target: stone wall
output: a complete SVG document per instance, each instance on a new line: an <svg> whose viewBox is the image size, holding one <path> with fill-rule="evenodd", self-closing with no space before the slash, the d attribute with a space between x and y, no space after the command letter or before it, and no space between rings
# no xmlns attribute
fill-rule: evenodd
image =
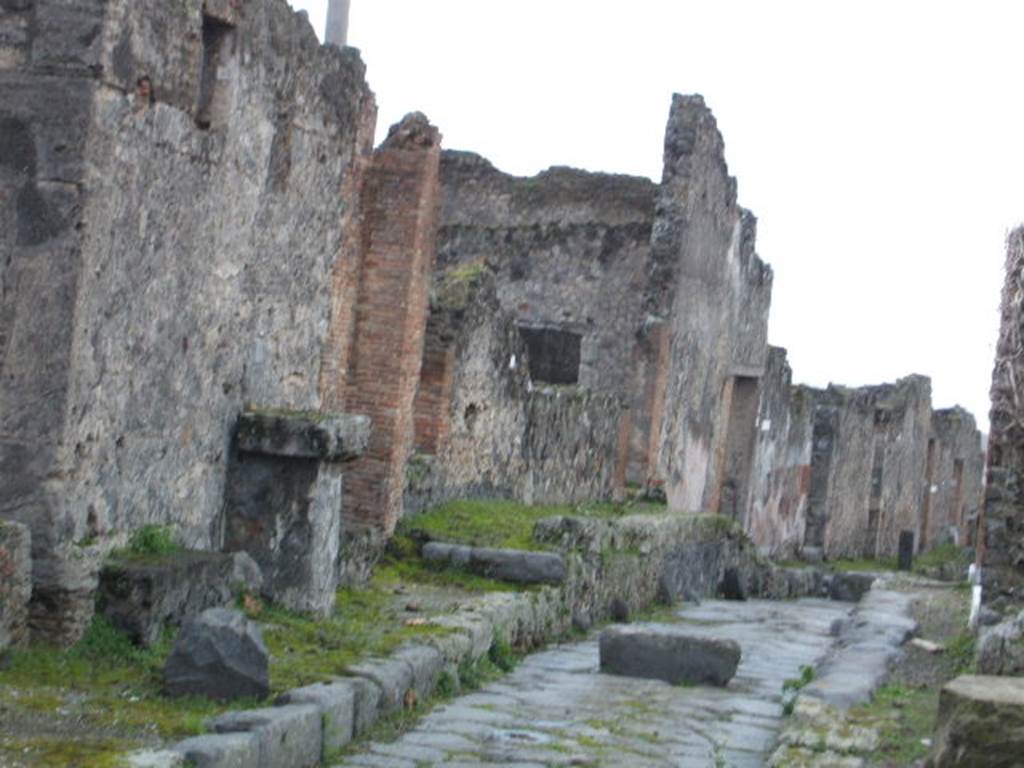
<svg viewBox="0 0 1024 768"><path fill-rule="evenodd" d="M800 554L810 558L857 558L895 555L900 531L914 532L917 551L926 550L955 536L964 543L964 529L980 499L980 437L971 415L959 407L931 412L929 379L913 375L892 384L853 389L832 385L823 390L793 385L784 350L772 348L761 388L752 487L745 527L761 552L788 558Z"/></svg>
<svg viewBox="0 0 1024 768"><path fill-rule="evenodd" d="M536 383L573 383L596 393L615 395L628 400L633 417L630 481L646 483L650 461L652 411L656 409L661 320L649 314L645 299L651 281L650 250L657 187L648 179L554 168L532 178L518 178L503 174L477 155L446 151L442 161L443 206L438 258L441 269L487 265L495 273L499 303L526 331L548 331L564 334L565 343L578 345L578 362L563 380L554 381L535 370ZM544 356L536 348L531 365L544 366L547 357L564 358L555 350Z"/></svg>
<svg viewBox="0 0 1024 768"><path fill-rule="evenodd" d="M1012 595L1018 600L1024 598L1024 472L1024 414L1019 382L1024 381L1024 310L1024 228L1019 228L1010 234L1007 244L1006 277L1002 293L1001 322L991 392L990 428L983 519L984 536L982 543L986 582L991 586L986 592L986 599L993 599L1002 594Z"/></svg>
<svg viewBox="0 0 1024 768"><path fill-rule="evenodd" d="M0 58L0 233L0 407L4 438L0 446L0 516L21 520L32 527L37 624L53 639L74 639L89 619L89 551L72 543L116 538L145 523L174 524L190 546L216 547L231 429L244 403L314 409L320 405L321 353L332 317L332 272L344 247L344 226L355 203L343 180L372 143L376 109L356 51L321 48L307 20L281 0L178 2L155 0L38 1L3 5ZM132 99L137 78L145 74L152 80L155 101Z"/></svg>
<svg viewBox="0 0 1024 768"><path fill-rule="evenodd" d="M770 347L764 378L761 382L757 430L748 508L744 526L760 553L790 560L797 556L804 542L810 486L814 399L808 388L792 386L792 373L783 348Z"/></svg>
<svg viewBox="0 0 1024 768"><path fill-rule="evenodd" d="M487 267L454 268L437 276L428 323L422 376L416 402L416 455L408 462L405 511L409 515L452 497L516 498L531 503L566 503L611 498L622 488L621 429L625 412L621 399L614 395L594 393L583 387L535 385L530 381L528 352L513 317L501 309L495 273Z"/></svg>
<svg viewBox="0 0 1024 768"><path fill-rule="evenodd" d="M713 116L699 96L675 96L673 100L665 142L665 166L657 202L657 216L652 237L653 290L648 297L648 311L665 319L671 337L657 473L664 481L670 507L687 511L719 511L726 484L733 487L732 508L743 508L742 489L750 470L728 464L729 426L734 406L743 409L742 398L756 397L756 380L762 375L767 353L766 329L773 273L754 253L755 220L736 204L736 182L729 174L724 158L724 144ZM751 438L752 423L734 423Z"/></svg>
<svg viewBox="0 0 1024 768"><path fill-rule="evenodd" d="M983 496L984 458L981 448L981 434L972 415L961 407L933 411L932 415L931 460L926 468L928 487L926 502L927 513L922 523L922 545L928 547L944 541L965 545L972 537L977 521Z"/></svg>
<svg viewBox="0 0 1024 768"><path fill-rule="evenodd" d="M643 179L555 168L529 179L504 175L476 155L446 152L442 160L442 223L439 239L439 265L444 268L487 265L495 271L499 303L534 342L530 365L537 383L564 383L561 369L551 381L544 343L566 360L578 344L579 365L567 378L593 392L620 396L630 410L622 435L627 457L625 480L646 487L665 487L673 506L691 511L720 509L720 488L730 488L729 507L741 510L748 490L746 480L753 451L751 425L756 407L756 381L764 368L772 273L754 254L756 219L736 205L736 189L724 162L724 146L712 115L700 97L674 97L665 144L665 174L660 186Z"/></svg>
<svg viewBox="0 0 1024 768"><path fill-rule="evenodd" d="M0 653L9 647L25 645L28 640L28 612L32 589L31 574L31 537L27 525L0 520Z"/></svg>

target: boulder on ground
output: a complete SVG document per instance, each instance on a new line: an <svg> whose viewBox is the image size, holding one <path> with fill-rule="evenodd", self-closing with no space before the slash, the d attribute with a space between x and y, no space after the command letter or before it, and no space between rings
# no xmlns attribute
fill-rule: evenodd
<svg viewBox="0 0 1024 768"><path fill-rule="evenodd" d="M165 691L172 696L199 695L218 700L229 700L246 697L265 698L269 692L269 657L258 626L237 610L214 608L206 611L185 624L164 669Z"/></svg>
<svg viewBox="0 0 1024 768"><path fill-rule="evenodd" d="M661 680L673 684L708 684L724 687L735 675L741 655L740 645L731 639L689 636L680 630L648 626L616 626L606 630L601 634L599 643L601 671L620 675Z"/></svg>
<svg viewBox="0 0 1024 768"><path fill-rule="evenodd" d="M941 691L934 750L929 762L932 768L1008 768L1020 766L1024 757L1024 678L974 675L964 675L948 683Z"/></svg>
<svg viewBox="0 0 1024 768"><path fill-rule="evenodd" d="M976 650L976 665L978 673L988 675L1024 675L1024 610L1014 618L1001 622L982 631Z"/></svg>

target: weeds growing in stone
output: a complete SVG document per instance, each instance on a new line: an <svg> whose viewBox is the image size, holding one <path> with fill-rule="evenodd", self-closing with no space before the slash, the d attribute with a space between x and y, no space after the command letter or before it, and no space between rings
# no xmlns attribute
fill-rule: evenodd
<svg viewBox="0 0 1024 768"><path fill-rule="evenodd" d="M791 678L784 681L782 686L783 702L783 712L785 716L791 715L794 709L797 696L799 691L814 681L816 674L815 669L811 666L803 664L800 668L800 676L797 678Z"/></svg>
<svg viewBox="0 0 1024 768"><path fill-rule="evenodd" d="M164 557L182 551L183 547L178 541L172 528L154 525L145 525L134 532L129 539L127 546L122 549L114 551L113 556L128 559L154 557Z"/></svg>
<svg viewBox="0 0 1024 768"><path fill-rule="evenodd" d="M666 509L665 505L652 502L602 503L575 505L547 505L531 506L516 502L499 500L459 500L446 503L403 521L400 531L416 539L427 539L475 546L529 550L536 550L545 548L533 539L533 528L538 521L548 517L569 515L602 518L616 518L631 514L662 514Z"/></svg>

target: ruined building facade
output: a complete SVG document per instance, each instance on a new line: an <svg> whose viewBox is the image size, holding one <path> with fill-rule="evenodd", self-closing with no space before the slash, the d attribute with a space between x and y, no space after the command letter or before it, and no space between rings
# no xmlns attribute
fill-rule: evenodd
<svg viewBox="0 0 1024 768"><path fill-rule="evenodd" d="M1017 228L1007 239L1006 273L1001 302L1001 322L991 389L990 429L984 508L984 537L982 542L985 579L990 588L985 591L987 599L1007 595L1019 601L1024 599L1024 468L1024 401L1021 396L1024 379L1024 252L1024 228Z"/></svg>
<svg viewBox="0 0 1024 768"><path fill-rule="evenodd" d="M0 5L0 516L0 575L0 626L68 642L81 634L91 616L97 564L106 552L144 524L172 525L191 548L224 548L231 469L244 460L235 437L240 414L253 408L281 412L345 412L373 420L366 452L342 470L330 493L340 493L340 550L336 578L359 578L400 517L447 498L484 495L548 502L619 498L632 489L663 496L680 513L719 512L739 519L766 553L892 554L899 530L915 530L923 547L970 516L980 476L976 428L964 412L932 413L926 378L860 391L793 387L783 352L766 345L772 274L755 252L756 219L739 206L715 120L701 98L676 96L671 104L661 182L556 168L529 179L507 176L476 155L442 150L440 133L421 116L409 116L374 150L375 104L357 50L319 45L307 20L282 1L28 0ZM143 74L154 83L154 103L132 95Z"/></svg>

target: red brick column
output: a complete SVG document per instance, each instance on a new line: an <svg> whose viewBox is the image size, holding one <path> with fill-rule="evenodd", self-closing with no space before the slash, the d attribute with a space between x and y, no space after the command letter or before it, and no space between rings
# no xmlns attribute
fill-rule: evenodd
<svg viewBox="0 0 1024 768"><path fill-rule="evenodd" d="M415 431L415 450L434 455L438 454L445 445L450 429L449 417L452 397L455 348L448 345L428 328L420 382L414 405Z"/></svg>
<svg viewBox="0 0 1024 768"><path fill-rule="evenodd" d="M400 515L406 462L414 442L413 404L421 367L432 269L434 264L439 195L440 134L421 114L407 116L375 153L364 175L362 202L363 257L354 321L354 339L349 356L349 372L344 403L347 412L371 416L373 424L369 448L365 456L353 464L346 473L342 517L345 531L372 530L390 535Z"/></svg>

